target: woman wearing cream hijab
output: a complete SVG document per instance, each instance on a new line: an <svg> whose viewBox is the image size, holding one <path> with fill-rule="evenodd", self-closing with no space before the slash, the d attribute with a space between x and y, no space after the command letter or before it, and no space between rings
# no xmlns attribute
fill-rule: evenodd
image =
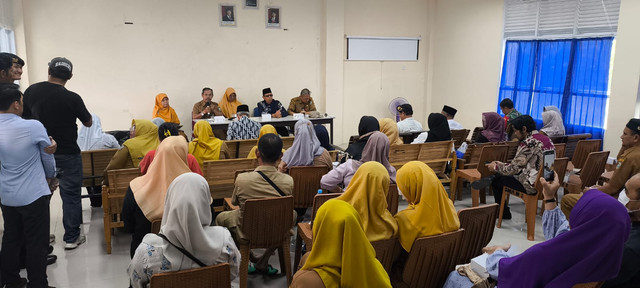
<svg viewBox="0 0 640 288"><path fill-rule="evenodd" d="M350 205L340 200L332 199L323 204L318 211L313 226L313 249L308 253L308 257L302 268L294 276L290 288L352 287L391 287L389 277L381 264L375 257L375 251L363 230L361 218L357 211Z"/></svg>
<svg viewBox="0 0 640 288"><path fill-rule="evenodd" d="M257 144L262 136L266 134L273 134L278 135L277 131L276 131L275 127L269 124L266 124L261 127L257 141L255 146L253 146L249 153L247 157L249 159L256 159L256 156L255 151L256 153L258 147ZM286 149L282 149L282 153L284 153Z"/></svg>
<svg viewBox="0 0 640 288"><path fill-rule="evenodd" d="M189 144L189 154L193 154L202 169L203 161L225 159L230 159L228 146L223 141L215 137L210 124L206 121L198 121L194 127L193 133L195 137Z"/></svg>
<svg viewBox="0 0 640 288"><path fill-rule="evenodd" d="M163 213L165 197L168 188L172 181L179 175L190 172L187 162L187 143L183 136L171 136L162 141L157 150L154 159L145 175L136 178L130 182L129 188L125 195L122 211L122 217L126 230L133 232L130 254L132 258L135 251L145 234L151 232L151 222L161 218Z"/></svg>
<svg viewBox="0 0 640 288"><path fill-rule="evenodd" d="M390 144L391 146L396 145L400 145L404 142L400 139L399 134L398 128L396 122L389 118L383 118L379 120L380 130L383 133L389 138Z"/></svg>
<svg viewBox="0 0 640 288"><path fill-rule="evenodd" d="M166 93L161 93L156 96L155 100L155 104L152 115L152 118L162 118L165 122L169 122L173 123L180 124L180 121L174 109L169 106L169 99Z"/></svg>
<svg viewBox="0 0 640 288"><path fill-rule="evenodd" d="M237 96L235 91L233 88L229 87L230 88L227 88L219 104L220 107L225 117L229 118L233 116L237 111L237 107L242 104L241 102L237 100Z"/></svg>
<svg viewBox="0 0 640 288"><path fill-rule="evenodd" d="M398 236L400 242L405 251L410 252L415 238L445 233L458 230L460 226L459 220L454 206L450 200L444 188L432 169L422 162L418 161L412 161L407 163L397 171L397 184L399 189L407 199L409 205L405 210L398 212L395 216L399 227Z"/></svg>
<svg viewBox="0 0 640 288"><path fill-rule="evenodd" d="M359 214L362 221L364 230L368 240L372 242L380 240L385 240L395 236L398 230L398 225L393 217L387 208L387 203L386 198L388 193L390 182L389 174L386 168L380 163L374 161L370 161L361 165L356 172L349 185L342 195L337 198L352 205Z"/></svg>

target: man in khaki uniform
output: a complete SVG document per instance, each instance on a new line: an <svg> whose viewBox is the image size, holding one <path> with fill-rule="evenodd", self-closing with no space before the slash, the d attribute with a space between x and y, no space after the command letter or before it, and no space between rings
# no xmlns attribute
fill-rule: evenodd
<svg viewBox="0 0 640 288"><path fill-rule="evenodd" d="M291 99L288 111L289 114L297 113L301 113L306 114L311 111L316 111L316 108L310 93L309 89L305 88L301 90L300 97L296 97Z"/></svg>
<svg viewBox="0 0 640 288"><path fill-rule="evenodd" d="M240 241L244 238L241 227L244 205L247 200L265 198L280 197L281 194L259 174L261 173L268 178L286 195L292 195L293 185L293 178L286 174L278 172L276 164L282 156L282 152L283 143L279 136L275 134L266 134L260 138L256 154L259 166L254 171L240 174L236 178L234 190L232 196L232 204L239 206L237 210L221 212L215 219L216 225L228 228L236 242ZM267 270L268 260L276 249L268 249L255 265L257 270Z"/></svg>
<svg viewBox="0 0 640 288"><path fill-rule="evenodd" d="M625 183L634 175L640 172L640 119L632 118L627 124L623 131L623 133L620 137L622 141L622 145L621 152L618 156L618 163L614 172L609 182L602 186L588 187L584 190L597 189L612 196L617 198L619 193L624 187ZM562 198L561 205L561 209L568 219L571 211L582 195L583 194L567 194Z"/></svg>
<svg viewBox="0 0 640 288"><path fill-rule="evenodd" d="M216 102L211 102L213 96L213 92L211 88L206 87L202 89L202 101L198 101L198 102L194 104L192 112L192 117L195 121L195 119L207 119L213 116L224 116L220 108Z"/></svg>

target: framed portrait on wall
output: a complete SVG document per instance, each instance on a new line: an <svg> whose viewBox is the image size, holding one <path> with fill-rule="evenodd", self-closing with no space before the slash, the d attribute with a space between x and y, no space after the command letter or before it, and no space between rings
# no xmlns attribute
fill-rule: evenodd
<svg viewBox="0 0 640 288"><path fill-rule="evenodd" d="M243 8L244 7L246 9L258 9L258 0L244 0Z"/></svg>
<svg viewBox="0 0 640 288"><path fill-rule="evenodd" d="M225 27L235 27L237 19L236 20L235 5L229 4L220 4L220 12L219 14L221 18L220 22L220 26Z"/></svg>
<svg viewBox="0 0 640 288"><path fill-rule="evenodd" d="M267 6L265 10L266 12L266 27L269 28L281 28L281 11L280 7Z"/></svg>

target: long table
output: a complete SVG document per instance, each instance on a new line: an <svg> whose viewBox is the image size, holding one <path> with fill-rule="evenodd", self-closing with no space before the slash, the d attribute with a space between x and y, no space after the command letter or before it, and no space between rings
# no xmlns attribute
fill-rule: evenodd
<svg viewBox="0 0 640 288"><path fill-rule="evenodd" d="M277 118L272 118L268 121L262 121L262 117L250 117L250 119L255 121L261 124L261 125L270 124L276 127L286 127L291 126L292 128L299 119L293 119L292 115L287 117ZM314 124L329 124L330 128L330 141L333 145L333 138L334 132L333 121L335 117L331 116L319 118L305 118ZM200 121L207 121L211 125L212 129L222 129L226 131L230 123L238 119L230 120L225 119L224 122L214 123L214 119L198 119L193 122Z"/></svg>

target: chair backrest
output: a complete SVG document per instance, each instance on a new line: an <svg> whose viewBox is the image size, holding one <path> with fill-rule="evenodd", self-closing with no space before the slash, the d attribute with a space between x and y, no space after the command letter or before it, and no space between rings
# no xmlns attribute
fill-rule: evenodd
<svg viewBox="0 0 640 288"><path fill-rule="evenodd" d="M452 153L453 149L454 141L450 140L451 141L446 141L432 142L420 144L420 150L417 159L412 159L426 163L438 176L443 176L448 162L453 161L453 156L456 153Z"/></svg>
<svg viewBox="0 0 640 288"><path fill-rule="evenodd" d="M118 223L121 221L120 217L115 217L117 221L113 221L113 216L118 215L122 212L122 208L125 194L128 189L130 181L141 175L139 168L128 168L124 169L108 170L107 173L109 180L109 186L103 186L103 193L107 193L106 204L103 200L104 211L114 223Z"/></svg>
<svg viewBox="0 0 640 288"><path fill-rule="evenodd" d="M294 140L294 136L289 136L287 137L281 137L281 138L283 142L283 149L289 149L292 145Z"/></svg>
<svg viewBox="0 0 640 288"><path fill-rule="evenodd" d="M157 220L152 221L151 226L151 233L152 233L156 234L160 232L161 225L162 221L161 217L160 219L155 219Z"/></svg>
<svg viewBox="0 0 640 288"><path fill-rule="evenodd" d="M289 175L293 178L294 184L293 190L294 204L294 208L307 208L312 206L315 196L320 188L320 181L323 175L327 174L328 170L327 166L294 166L289 169Z"/></svg>
<svg viewBox="0 0 640 288"><path fill-rule="evenodd" d="M94 150L86 151L82 151L81 154L83 173L83 187L99 186L103 184L102 183L104 172L112 157L119 149L114 149Z"/></svg>
<svg viewBox="0 0 640 288"><path fill-rule="evenodd" d="M330 155L331 161L334 162L339 161L338 158L339 152L341 151L337 150L331 150L333 151L328 151Z"/></svg>
<svg viewBox="0 0 640 288"><path fill-rule="evenodd" d="M392 215L394 215L398 212L399 198L399 192L397 186L397 184L393 183L391 183L388 192L387 199L388 209Z"/></svg>
<svg viewBox="0 0 640 288"><path fill-rule="evenodd" d="M554 162L554 167L553 165L554 170L557 174L560 181L561 188L563 184L563 183L566 173L569 160L566 156L561 158L556 158Z"/></svg>
<svg viewBox="0 0 640 288"><path fill-rule="evenodd" d="M393 238L371 242L371 244L375 250L376 254L376 258L382 265L388 274L391 270L391 267L393 263L394 258L393 256L395 248L398 242L397 238L393 237Z"/></svg>
<svg viewBox="0 0 640 288"><path fill-rule="evenodd" d="M487 146L491 146L494 144L492 143L478 143L474 144L471 144L468 146L463 159L464 159L464 167L458 167L461 169L468 169L477 168L482 150L483 147Z"/></svg>
<svg viewBox="0 0 640 288"><path fill-rule="evenodd" d="M312 224L315 219L315 217L318 210L321 206L323 204L327 201L334 198L338 197L343 194L341 193L324 193L322 194L316 194L313 201L313 202L311 222Z"/></svg>
<svg viewBox="0 0 640 288"><path fill-rule="evenodd" d="M481 131L485 129L482 127L475 127L472 133L471 138L470 137L469 143L474 143L476 142L478 137L479 137Z"/></svg>
<svg viewBox="0 0 640 288"><path fill-rule="evenodd" d="M243 140L225 140L224 142L227 146L230 151L231 158L247 158L249 153L253 147L257 145L258 139L245 139ZM294 136L290 136L288 137L281 137L283 144L283 149L287 149L292 146Z"/></svg>
<svg viewBox="0 0 640 288"><path fill-rule="evenodd" d="M415 139L417 136L426 131L419 131L415 132L411 132L403 133L399 134L399 137L401 137L403 141L404 144L411 144Z"/></svg>
<svg viewBox="0 0 640 288"><path fill-rule="evenodd" d="M401 145L396 145L390 146L389 157L389 161L391 165L398 169L403 165L408 162L412 161L417 160L421 150L421 144L403 144Z"/></svg>
<svg viewBox="0 0 640 288"><path fill-rule="evenodd" d="M572 288L598 288L602 286L603 286L604 282L591 282L587 283L582 283L574 285Z"/></svg>
<svg viewBox="0 0 640 288"><path fill-rule="evenodd" d="M488 169L485 164L495 161L505 162L507 158L509 146L507 145L486 145L482 147L476 170L477 169L480 173L482 178L493 174Z"/></svg>
<svg viewBox="0 0 640 288"><path fill-rule="evenodd" d="M203 162L202 172L210 187L211 194L214 199L221 199L227 197L231 197L234 186L235 175L237 170L242 170L255 169L258 164L257 159L245 159L231 159L207 161Z"/></svg>
<svg viewBox="0 0 640 288"><path fill-rule="evenodd" d="M581 169L583 166L589 153L596 152L600 150L601 143L601 139L593 139L591 140L582 140L578 141L572 158L571 159L574 168Z"/></svg>
<svg viewBox="0 0 640 288"><path fill-rule="evenodd" d="M508 151L505 160L507 162L511 161L515 156L517 152L520 142L518 141L508 141L503 144L508 146Z"/></svg>
<svg viewBox="0 0 640 288"><path fill-rule="evenodd" d="M469 129L462 129L458 130L451 130L451 136L453 141L454 139L454 144L456 148L460 146L463 142L465 142L470 131Z"/></svg>
<svg viewBox="0 0 640 288"><path fill-rule="evenodd" d="M566 143L554 143L556 154L556 158L561 158L565 157L566 145Z"/></svg>
<svg viewBox="0 0 640 288"><path fill-rule="evenodd" d="M587 140L585 139L591 138L591 134L587 133L585 134L576 134L566 135L566 145L565 154L564 156L569 158L571 161L577 145L578 141L583 140Z"/></svg>
<svg viewBox="0 0 640 288"><path fill-rule="evenodd" d="M588 156L583 167L580 172L581 186L582 189L589 186L595 185L600 175L604 172L607 159L609 155L610 151L603 151L599 152L591 152Z"/></svg>
<svg viewBox="0 0 640 288"><path fill-rule="evenodd" d="M460 251L460 257L456 264L465 264L470 262L472 258L476 257L482 254L482 248L486 247L491 240L494 231L496 218L498 211L499 205L495 203L494 204L477 207L463 209L458 212L458 216L460 221L460 227L465 230L462 243L462 248Z"/></svg>
<svg viewBox="0 0 640 288"><path fill-rule="evenodd" d="M152 275L150 282L150 288L156 288L190 287L215 288L220 288L231 287L230 271L230 267L228 263L224 263L216 265L172 272L161 273Z"/></svg>
<svg viewBox="0 0 640 288"><path fill-rule="evenodd" d="M410 287L442 287L449 273L454 270L462 243L464 228L459 230L438 235L419 238L415 240L402 273L402 281Z"/></svg>
<svg viewBox="0 0 640 288"><path fill-rule="evenodd" d="M244 235L249 242L250 248L261 248L277 246L282 244L290 235L290 230L293 225L293 196L285 196L281 197L256 199L250 199L245 202L241 228Z"/></svg>
<svg viewBox="0 0 640 288"><path fill-rule="evenodd" d="M549 136L550 140L555 144L566 143L567 141L567 136L565 135L561 135L563 136Z"/></svg>

